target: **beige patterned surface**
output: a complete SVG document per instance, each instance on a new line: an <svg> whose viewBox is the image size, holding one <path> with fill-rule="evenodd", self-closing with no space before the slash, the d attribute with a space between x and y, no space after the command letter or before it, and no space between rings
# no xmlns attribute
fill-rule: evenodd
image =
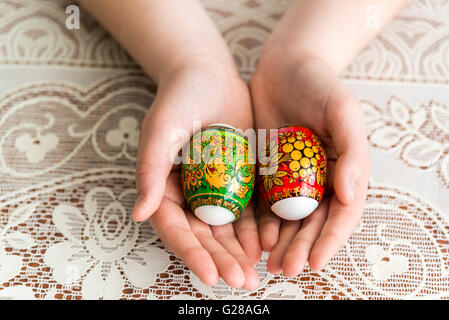
<svg viewBox="0 0 449 320"><path fill-rule="evenodd" d="M225 298L261 299L276 298L299 299L332 299L447 298L449 294L449 96L447 87L449 76L449 1L414 0L354 61L342 76L362 101L366 116L373 168L365 211L359 226L347 243L324 269L316 274L307 269L299 276L292 279L266 272L266 254L257 267L261 280L261 287L253 292L231 289L222 283L212 288L204 286L180 261L164 248L147 223L135 224L129 217L135 195L134 174L138 126L154 97L155 87L123 50L87 13L81 11L81 30L65 29L65 8L71 1L0 0L0 297L38 299L153 299L186 298L216 299ZM248 80L256 65L265 40L290 1L248 0L202 0L231 48L243 77Z"/></svg>

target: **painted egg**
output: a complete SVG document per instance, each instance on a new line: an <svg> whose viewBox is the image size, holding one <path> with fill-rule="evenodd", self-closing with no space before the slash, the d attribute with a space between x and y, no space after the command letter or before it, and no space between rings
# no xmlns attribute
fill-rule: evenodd
<svg viewBox="0 0 449 320"><path fill-rule="evenodd" d="M265 200L275 214L286 220L298 220L306 217L316 209L323 198L327 176L327 158L321 142L317 136L309 129L297 126L284 126L277 131L277 136L273 134L268 135L266 144L267 156L264 162L259 161L260 187Z"/></svg>
<svg viewBox="0 0 449 320"><path fill-rule="evenodd" d="M184 152L181 174L183 192L187 202L194 214L201 220L210 225L222 225L237 220L251 198L254 189L255 177L255 161L253 153L246 137L239 133L235 128L225 125L218 124L209 126L194 134Z"/></svg>

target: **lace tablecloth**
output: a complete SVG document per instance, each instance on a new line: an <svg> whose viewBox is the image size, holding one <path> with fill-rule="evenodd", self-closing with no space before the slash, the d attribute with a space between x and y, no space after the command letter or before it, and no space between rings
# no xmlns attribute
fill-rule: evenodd
<svg viewBox="0 0 449 320"><path fill-rule="evenodd" d="M134 174L139 123L154 98L155 86L111 37L85 12L81 10L81 29L67 30L65 9L71 1L27 0L0 0L0 297L6 299L20 298L33 299L222 299L312 299L448 298L449 294L449 94L449 0L415 0L355 59L343 74L344 79L362 101L366 114L372 161L372 173L365 211L359 226L346 244L324 269L316 273L306 269L300 276L292 278L266 273L266 254L257 266L262 285L253 292L231 289L221 282L215 287L206 287L174 255L167 251L147 223L136 224L128 217L136 196ZM288 5L288 0L203 0L204 4L226 39L244 78L248 80L254 69L267 36Z"/></svg>

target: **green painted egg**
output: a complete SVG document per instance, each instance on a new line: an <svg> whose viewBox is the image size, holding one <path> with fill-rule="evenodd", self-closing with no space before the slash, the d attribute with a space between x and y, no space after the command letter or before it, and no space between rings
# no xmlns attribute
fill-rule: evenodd
<svg viewBox="0 0 449 320"><path fill-rule="evenodd" d="M208 126L193 135L184 151L181 175L183 191L188 205L194 214L201 220L210 225L223 225L239 218L249 201L254 190L255 176L255 160L252 149L246 137L232 127L225 125L218 124Z"/></svg>

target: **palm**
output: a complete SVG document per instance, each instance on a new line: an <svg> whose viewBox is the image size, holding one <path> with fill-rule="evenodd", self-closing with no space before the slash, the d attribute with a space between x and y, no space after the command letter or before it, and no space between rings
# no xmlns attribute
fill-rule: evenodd
<svg viewBox="0 0 449 320"><path fill-rule="evenodd" d="M222 277L229 286L236 287L243 287L247 289L255 289L258 284L258 276L252 266L253 262L248 259L236 235L238 228L231 224L213 227L206 224L193 215L191 211L186 207L180 184L180 174L179 169L173 169L167 181L166 193L159 209L150 219L151 223L155 229L160 231L159 235L166 246L177 254L180 259L207 284L211 285L217 282L218 277ZM252 219L252 212L245 210L242 219Z"/></svg>
<svg viewBox="0 0 449 320"><path fill-rule="evenodd" d="M259 221L262 246L266 251L271 251L268 263L269 272L276 273L281 271L292 276L300 273L307 260L312 268L319 269L336 252L356 225L362 212L366 189L368 170L364 169L368 162L367 160L360 169L364 171L358 183L358 189L353 202L348 196L345 185L346 177L354 170L348 160L352 146L348 146L352 140L360 155L366 156L366 142L364 138L363 115L355 99L347 88L325 64L315 59L307 59L288 65L281 61L277 65L263 66L267 68L256 74L251 83L251 90L254 103L256 127L265 129L276 128L288 123L293 123L312 129L323 141L328 157L328 188L327 195L315 212L302 221L282 221L269 210L265 203L259 203L260 217ZM361 163L356 159L356 164ZM269 74L269 78L263 76Z"/></svg>

